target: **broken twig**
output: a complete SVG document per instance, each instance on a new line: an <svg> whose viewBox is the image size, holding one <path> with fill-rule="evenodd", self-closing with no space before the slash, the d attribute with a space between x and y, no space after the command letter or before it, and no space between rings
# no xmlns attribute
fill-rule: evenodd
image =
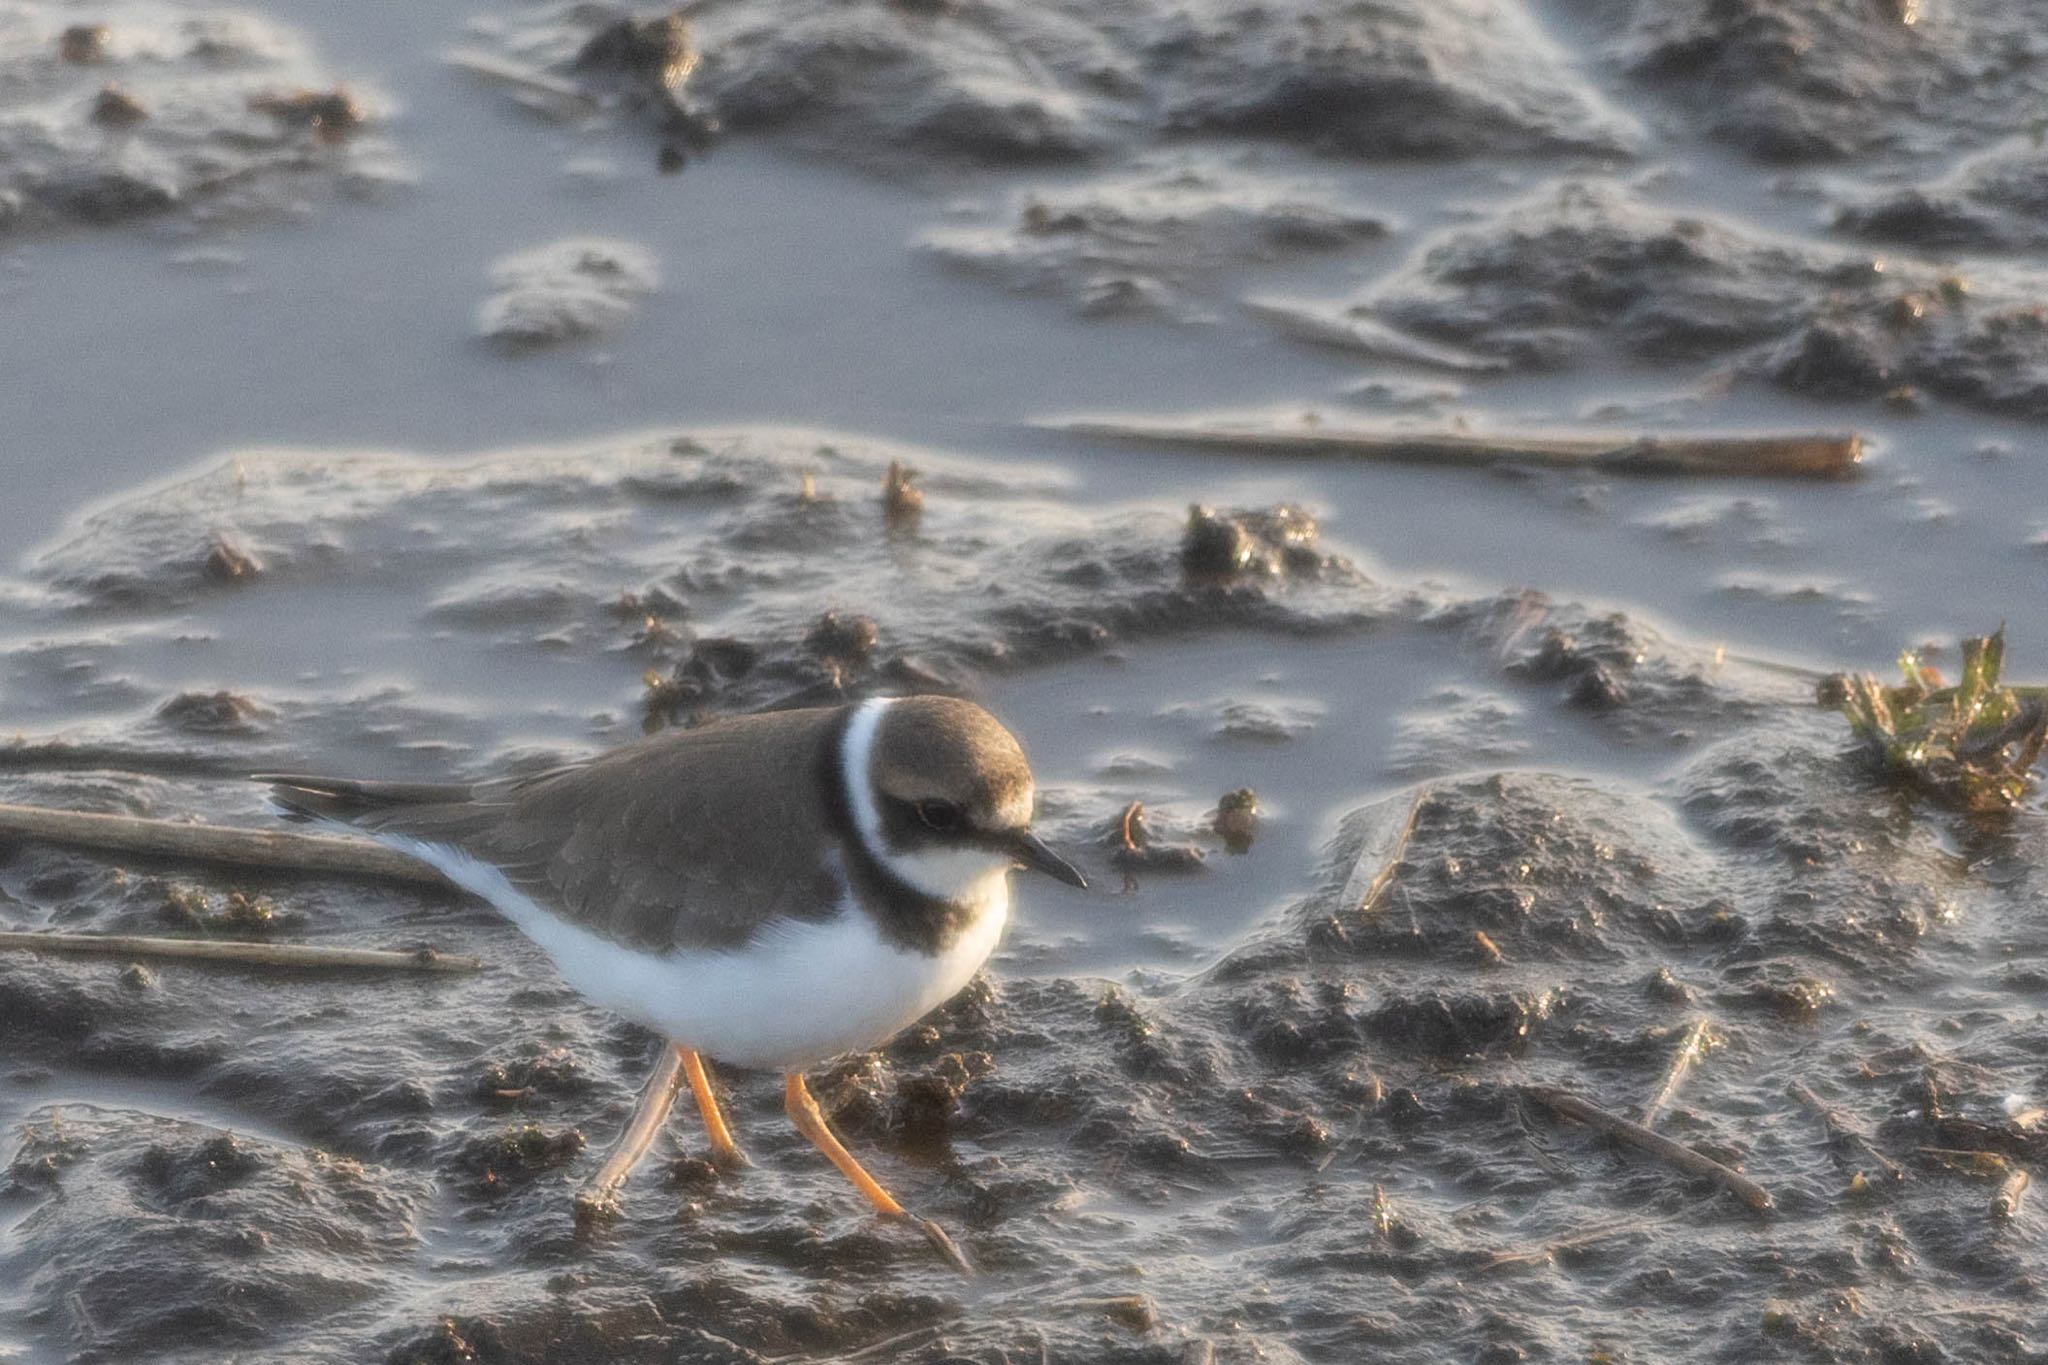
<svg viewBox="0 0 2048 1365"><path fill-rule="evenodd" d="M1990 1209L1993 1217L2001 1221L2009 1221L2018 1215L2023 1197L2030 1183L2030 1175L2026 1169L2015 1166L2007 1173L1991 1203Z"/></svg>
<svg viewBox="0 0 2048 1365"><path fill-rule="evenodd" d="M1255 454L1308 455L1453 466L1535 465L1586 469L1615 474L1815 478L1841 477L1852 472L1862 456L1862 437L1853 433L1793 433L1676 435L1604 433L1532 433L1515 437L1363 428L1208 426L1146 421L1084 420L1050 423L1054 429L1091 438Z"/></svg>
<svg viewBox="0 0 2048 1365"><path fill-rule="evenodd" d="M477 971L484 965L479 959L442 953L429 947L412 950L357 949L301 944L280 944L239 940L205 940L123 935L20 932L0 932L0 949L65 954L91 954L227 962L249 965L309 969L361 969L459 973Z"/></svg>
<svg viewBox="0 0 2048 1365"><path fill-rule="evenodd" d="M1674 1095L1696 1060L1705 1054L1708 1042L1707 1019L1703 1016L1695 1020L1688 1030L1658 1089L1644 1108L1641 1123L1646 1128L1653 1127L1661 1111Z"/></svg>
<svg viewBox="0 0 2048 1365"><path fill-rule="evenodd" d="M1720 1162L1631 1121L1604 1110L1564 1090L1546 1086L1524 1086L1522 1093L1563 1117L1592 1127L1685 1173L1715 1181L1757 1212L1768 1212L1774 1208L1774 1198L1760 1185Z"/></svg>
<svg viewBox="0 0 2048 1365"><path fill-rule="evenodd" d="M370 841L281 831L263 831L0 803L0 839L27 839L106 853L118 853L294 873L314 873L445 888L450 884L429 865Z"/></svg>

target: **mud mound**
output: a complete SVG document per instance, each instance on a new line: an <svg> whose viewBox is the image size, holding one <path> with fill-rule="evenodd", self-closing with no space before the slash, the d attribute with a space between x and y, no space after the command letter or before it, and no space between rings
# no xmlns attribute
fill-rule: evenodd
<svg viewBox="0 0 2048 1365"><path fill-rule="evenodd" d="M406 176L377 130L382 100L372 91L341 88L294 31L249 14L189 9L142 0L119 0L89 9L13 3L0 7L0 232L116 224L180 212L202 221L291 213L310 192L368 195L386 189Z"/></svg>
<svg viewBox="0 0 2048 1365"><path fill-rule="evenodd" d="M2033 137L2023 136L1998 145L1936 179L1901 190L1866 195L1845 207L1837 216L1837 227L1876 241L1895 242L1922 251L2035 251L2048 244L2048 168Z"/></svg>
<svg viewBox="0 0 2048 1365"><path fill-rule="evenodd" d="M2041 68L2044 11L2037 3L2003 4L1972 0L1934 5L1912 0L1822 0L1789 8L1758 0L1688 0L1677 4L1650 2L1632 5L1612 50L1649 91L1681 103L1719 137L1761 162L1820 162L1879 152L1948 153L1970 140L2009 132L2011 109L2037 105L2048 90Z"/></svg>
<svg viewBox="0 0 2048 1365"><path fill-rule="evenodd" d="M1066 299L1087 317L1155 315L1178 321L1201 321L1214 301L1214 276L1219 270L1337 252L1383 238L1391 230L1385 220L1343 202L1324 185L1191 165L1179 170L1092 182L1083 189L1055 188L1022 192L994 226L947 226L924 233L919 244L950 264L1019 292L1049 294Z"/></svg>
<svg viewBox="0 0 2048 1365"><path fill-rule="evenodd" d="M619 72L604 57L623 12L606 6L550 5L479 25L488 55L461 58L536 105L583 99L623 114L655 109L657 127L672 132L678 110L731 131L776 131L816 150L870 164L965 159L994 165L1079 160L1163 135L1194 132L1284 139L1320 150L1373 158L1626 151L1636 136L1627 121L1604 108L1517 6L1489 0L1433 5L1384 0L1332 9L1295 0L1275 6L1212 0L1193 6L1126 0L1111 4L1022 4L1009 0L929 5L876 0L824 8L779 0L725 0L689 9L689 52L673 96L606 97Z"/></svg>
<svg viewBox="0 0 2048 1365"><path fill-rule="evenodd" d="M1666 364L1721 361L1794 392L1831 399L1873 399L1916 387L1971 407L2026 417L2048 416L2048 331L2032 298L2037 283L2025 273L1966 280L1928 264L1850 256L1835 250L1754 235L1718 221L1680 216L1643 205L1611 187L1574 184L1439 240L1361 305L1419 332L1465 342L1531 369L1558 369L1628 358Z"/></svg>
<svg viewBox="0 0 2048 1365"><path fill-rule="evenodd" d="M142 1112L70 1106L36 1113L25 1123L0 1195L21 1217L0 1262L22 1287L27 1318L74 1344L79 1359L194 1359L223 1351L340 1352L365 1329L364 1308L393 1291L417 1245L412 1224L426 1188L421 1179L312 1150L227 1133Z"/></svg>

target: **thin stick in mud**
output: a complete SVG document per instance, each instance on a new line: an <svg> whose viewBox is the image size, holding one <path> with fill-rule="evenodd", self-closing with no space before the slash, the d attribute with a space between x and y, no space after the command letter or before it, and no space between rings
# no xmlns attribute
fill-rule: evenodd
<svg viewBox="0 0 2048 1365"><path fill-rule="evenodd" d="M1662 1110L1670 1101L1696 1061L1705 1053L1708 1040L1708 1020L1703 1016L1694 1021L1687 1031L1675 1056L1670 1064L1659 1088L1644 1108L1640 1122L1646 1128L1653 1128Z"/></svg>
<svg viewBox="0 0 2048 1365"><path fill-rule="evenodd" d="M1459 467L1514 465L1591 469L1602 473L1708 477L1842 478L1854 472L1863 455L1863 440L1857 433L1727 433L1653 434L1549 432L1486 436L1455 432L1419 432L1390 428L1230 426L1124 420L1077 420L1042 424L1066 434L1102 440L1248 454L1327 457Z"/></svg>
<svg viewBox="0 0 2048 1365"><path fill-rule="evenodd" d="M1523 1086L1522 1094L1561 1116L1593 1128L1680 1171L1717 1182L1756 1212L1770 1212L1774 1207L1774 1199L1762 1186L1714 1159L1608 1111L1562 1089L1546 1086Z"/></svg>
<svg viewBox="0 0 2048 1365"><path fill-rule="evenodd" d="M1803 1082L1793 1082L1788 1088L1789 1095L1821 1118L1830 1146L1856 1152L1869 1161L1891 1182L1904 1182L1909 1176L1904 1168L1878 1150L1842 1116L1824 1102Z"/></svg>
<svg viewBox="0 0 2048 1365"><path fill-rule="evenodd" d="M0 803L0 840L24 839L110 854L125 854L297 874L320 874L448 889L450 885L438 871L409 856L365 840L281 831L262 831Z"/></svg>
<svg viewBox="0 0 2048 1365"><path fill-rule="evenodd" d="M342 969L464 973L480 970L484 964L477 958L442 953L429 947L412 950L357 949L300 944L280 944L239 940L213 940L102 934L0 932L0 949L44 953L110 955L143 958L223 962L254 966L319 970Z"/></svg>

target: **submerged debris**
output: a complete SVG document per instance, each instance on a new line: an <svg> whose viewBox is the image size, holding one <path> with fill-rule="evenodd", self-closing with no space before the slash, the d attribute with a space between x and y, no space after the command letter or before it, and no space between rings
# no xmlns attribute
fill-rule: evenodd
<svg viewBox="0 0 2048 1365"><path fill-rule="evenodd" d="M86 65L98 63L106 59L108 42L111 36L109 28L103 24L81 24L68 27L59 35L58 50L63 60L73 64Z"/></svg>
<svg viewBox="0 0 2048 1365"><path fill-rule="evenodd" d="M215 909L207 892L188 884L180 883L171 887L166 894L160 917L166 925L193 932L261 938L281 928L302 927L304 917L296 915L281 916L275 904L266 897L254 896L238 891L229 894L221 908Z"/></svg>
<svg viewBox="0 0 2048 1365"><path fill-rule="evenodd" d="M567 1163L582 1152L586 1143L583 1134L574 1128L551 1130L533 1122L515 1125L473 1139L467 1146L463 1163L475 1177L477 1193L495 1196Z"/></svg>
<svg viewBox="0 0 2048 1365"><path fill-rule="evenodd" d="M884 478L882 496L885 521L893 529L902 530L914 526L921 516L925 502L925 492L915 485L920 471L903 462L891 460Z"/></svg>
<svg viewBox="0 0 2048 1365"><path fill-rule="evenodd" d="M2048 742L2048 692L2040 688L2014 688L2001 683L2006 641L2002 625L1994 635L1963 640L1961 681L1950 688L1915 650L1900 656L1901 684L1886 686L1870 675L1834 676L1820 683L1819 700L1842 711L1863 751L1881 773L1958 810L1980 814L2010 813L2036 786L2035 766Z"/></svg>
<svg viewBox="0 0 2048 1365"><path fill-rule="evenodd" d="M1197 846L1186 842L1158 842L1148 822L1146 809L1142 802L1131 801L1117 819L1109 837L1112 864L1124 875L1124 890L1127 894L1137 889L1139 873L1181 874L1204 870L1205 852Z"/></svg>
<svg viewBox="0 0 2048 1365"><path fill-rule="evenodd" d="M1260 824L1260 812L1257 795L1251 788L1242 788L1226 794L1220 799L1212 818L1212 829L1230 854L1241 855L1248 852L1257 836Z"/></svg>
<svg viewBox="0 0 2048 1365"><path fill-rule="evenodd" d="M573 59L574 70L613 73L639 81L651 90L671 90L685 81L700 59L691 40L689 26L679 12L641 20L622 18L593 34Z"/></svg>
<svg viewBox="0 0 2048 1365"><path fill-rule="evenodd" d="M367 122L363 108L345 88L336 87L329 91L300 90L282 94L266 93L251 97L250 108L278 120L284 127L310 130L325 144L339 144L351 137Z"/></svg>
<svg viewBox="0 0 2048 1365"><path fill-rule="evenodd" d="M91 113L92 122L108 128L120 129L131 127L147 118L149 114L142 104L131 95L116 87L110 85L102 89L94 101Z"/></svg>
<svg viewBox="0 0 2048 1365"><path fill-rule="evenodd" d="M1323 557L1314 549L1320 529L1307 512L1285 504L1261 511L1221 513L1200 505L1191 505L1181 545L1181 566L1190 579L1221 584L1240 577L1272 577L1313 573Z"/></svg>

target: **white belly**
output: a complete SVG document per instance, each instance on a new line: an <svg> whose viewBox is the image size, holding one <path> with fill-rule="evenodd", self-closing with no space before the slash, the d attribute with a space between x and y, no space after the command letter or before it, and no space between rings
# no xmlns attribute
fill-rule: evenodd
<svg viewBox="0 0 2048 1365"><path fill-rule="evenodd" d="M672 952L661 956L631 950L550 914L509 883L500 870L444 846L387 838L502 911L547 953L567 983L594 1002L662 1034L674 1043L735 1066L798 1072L839 1054L880 1045L961 990L994 951L1008 922L1008 872L989 876L978 913L946 951L930 956L886 943L867 914L849 902L831 920L815 923L784 921L735 951Z"/></svg>

